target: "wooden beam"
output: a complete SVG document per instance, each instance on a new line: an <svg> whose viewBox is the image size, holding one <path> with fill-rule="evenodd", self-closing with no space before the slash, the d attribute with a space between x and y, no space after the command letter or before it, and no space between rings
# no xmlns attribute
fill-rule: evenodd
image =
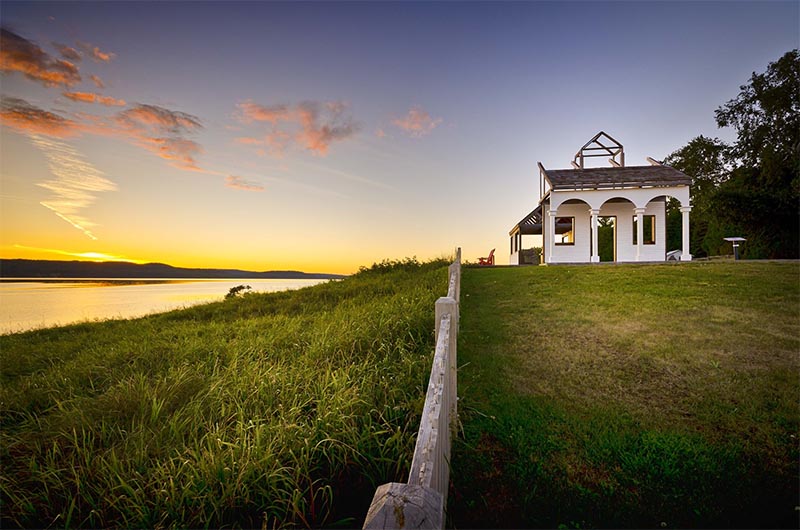
<svg viewBox="0 0 800 530"><path fill-rule="evenodd" d="M539 202L543 199L545 191L544 190L544 180L546 175L546 171L544 167L541 162L536 162L539 169L540 183L540 191Z"/></svg>
<svg viewBox="0 0 800 530"><path fill-rule="evenodd" d="M623 167L617 161L612 158L609 158L608 160L611 165L615 167Z"/></svg>
<svg viewBox="0 0 800 530"><path fill-rule="evenodd" d="M650 164L654 166L658 166L663 165L662 163L648 156L646 159Z"/></svg>

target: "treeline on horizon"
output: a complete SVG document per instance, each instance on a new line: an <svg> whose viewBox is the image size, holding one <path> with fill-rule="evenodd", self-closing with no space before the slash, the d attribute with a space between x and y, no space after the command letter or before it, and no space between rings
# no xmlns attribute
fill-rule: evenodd
<svg viewBox="0 0 800 530"><path fill-rule="evenodd" d="M138 264L129 262L98 262L51 260L0 259L0 277L5 278L199 278L240 279L337 279L344 278L344 275L321 273L308 273L297 271L273 271L257 272L234 269L217 269L181 268L159 263Z"/></svg>
<svg viewBox="0 0 800 530"><path fill-rule="evenodd" d="M737 132L736 142L727 143L717 138L698 136L665 158L664 162L692 177L690 240L691 253L696 257L731 254L731 246L723 237L739 236L748 239L739 249L744 258L800 258L800 125L800 55L795 48L768 65L766 72L752 75L749 83L741 86L739 95L716 109L715 116L718 127L734 127ZM669 249L681 248L681 215L678 201L672 198L668 203L667 218L667 241Z"/></svg>

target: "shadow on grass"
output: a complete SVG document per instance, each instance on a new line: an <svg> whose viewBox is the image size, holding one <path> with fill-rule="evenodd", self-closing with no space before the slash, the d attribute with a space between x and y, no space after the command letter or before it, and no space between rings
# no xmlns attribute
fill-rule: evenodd
<svg viewBox="0 0 800 530"><path fill-rule="evenodd" d="M781 410L781 400L752 392L735 399L767 400L729 413L741 415L742 432L730 429L727 418L708 417L687 406L688 400L673 403L653 400L640 407L629 406L631 399L589 401L571 386L535 386L535 380L548 366L520 362L520 355L537 356L536 347L513 346L544 336L524 316L543 303L541 292L550 290L547 296L559 296L554 283L581 285L587 300L603 287L604 278L592 278L599 271L553 270L467 270L462 283L462 316L459 344L459 371L460 417L464 431L454 444L448 524L456 528L677 528L797 528L798 485L797 458L798 411L796 404ZM538 324L552 335L596 324L585 314L551 319L541 318ZM663 282L650 285L629 269L630 284L640 284L631 295L641 300L650 288L668 300L669 289ZM648 386L649 381L614 381L589 378L585 384L614 385L621 395ZM577 364L548 367L565 377L575 377L588 365ZM714 393L702 394L695 406L708 410L710 400L720 400ZM789 381L781 388L773 389L775 394L796 392L796 384ZM675 357L667 367L677 372L682 358ZM688 287L681 287L684 299L698 295ZM623 350L610 352L617 357L632 354ZM787 297L787 304L796 304L796 293ZM608 340L616 348L626 340ZM518 383L529 377L530 389ZM697 381L689 378L683 385L698 385ZM635 340L631 348L647 348ZM721 411L730 404L715 402ZM782 290L781 281L771 287Z"/></svg>

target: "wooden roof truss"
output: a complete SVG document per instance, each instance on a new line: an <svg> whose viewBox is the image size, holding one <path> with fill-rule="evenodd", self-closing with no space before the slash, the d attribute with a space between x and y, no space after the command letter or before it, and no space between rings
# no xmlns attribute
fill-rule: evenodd
<svg viewBox="0 0 800 530"><path fill-rule="evenodd" d="M575 169L584 169L584 158L612 156L608 160L613 167L625 167L624 147L616 140L601 130L575 154L572 165Z"/></svg>

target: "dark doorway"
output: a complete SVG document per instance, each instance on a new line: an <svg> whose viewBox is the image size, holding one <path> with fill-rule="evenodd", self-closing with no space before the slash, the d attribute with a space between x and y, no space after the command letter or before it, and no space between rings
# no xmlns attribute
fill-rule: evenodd
<svg viewBox="0 0 800 530"><path fill-rule="evenodd" d="M601 262L612 262L616 261L616 216L600 216L598 219L598 254Z"/></svg>

